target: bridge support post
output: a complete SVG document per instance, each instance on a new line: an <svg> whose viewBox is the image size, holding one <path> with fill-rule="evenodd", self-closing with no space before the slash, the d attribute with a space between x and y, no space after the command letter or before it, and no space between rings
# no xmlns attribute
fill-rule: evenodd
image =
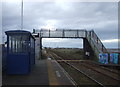
<svg viewBox="0 0 120 87"><path fill-rule="evenodd" d="M40 36L40 48L39 59L42 59L42 38Z"/></svg>
<svg viewBox="0 0 120 87"><path fill-rule="evenodd" d="M84 54L84 58L88 59L92 59L94 56L94 51L93 51L91 46L90 45L90 44L86 38L83 38L83 48Z"/></svg>

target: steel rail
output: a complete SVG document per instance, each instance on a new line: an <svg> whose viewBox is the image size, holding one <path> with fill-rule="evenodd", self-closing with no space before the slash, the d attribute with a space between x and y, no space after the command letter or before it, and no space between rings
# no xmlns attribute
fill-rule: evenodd
<svg viewBox="0 0 120 87"><path fill-rule="evenodd" d="M73 68L87 77L96 83L103 87L106 87L104 85L93 78L86 74L82 71L77 68L69 63L65 61L62 62L64 62ZM56 54L52 52L55 56L62 60L65 60L63 59Z"/></svg>
<svg viewBox="0 0 120 87"><path fill-rule="evenodd" d="M119 74L119 72L114 71L110 69L103 67L98 67L100 68L110 72L115 74ZM93 66L95 65L88 63ZM84 63L83 61L82 63ZM98 64L97 66L99 66ZM88 67L89 67L89 66L88 65Z"/></svg>
<svg viewBox="0 0 120 87"><path fill-rule="evenodd" d="M82 64L83 66L93 70L94 71L104 75L108 77L117 81L120 81L120 79L115 78L112 76L110 76L97 70L91 67L84 64Z"/></svg>

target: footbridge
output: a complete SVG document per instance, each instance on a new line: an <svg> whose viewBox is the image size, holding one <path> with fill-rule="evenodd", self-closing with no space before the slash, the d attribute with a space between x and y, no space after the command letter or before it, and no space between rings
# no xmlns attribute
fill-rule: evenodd
<svg viewBox="0 0 120 87"><path fill-rule="evenodd" d="M83 40L83 48L85 57L87 57L89 53L90 58L91 57L95 56L98 57L98 54L101 53L107 53L107 50L97 35L94 31L95 30L86 31L88 30L82 29L81 30L79 29L74 30L76 29L58 29L52 30L48 29L50 30L46 29L40 29L42 30L33 29L33 34L34 36L37 35L39 36L40 42L40 54L42 54L42 38L82 38Z"/></svg>

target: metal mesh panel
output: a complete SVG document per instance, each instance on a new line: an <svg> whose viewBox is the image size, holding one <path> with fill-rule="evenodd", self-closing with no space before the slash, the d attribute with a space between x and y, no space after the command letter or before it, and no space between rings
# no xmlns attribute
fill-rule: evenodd
<svg viewBox="0 0 120 87"><path fill-rule="evenodd" d="M39 33L40 32L40 36L44 38L45 37L52 37L55 38L53 37L63 38L67 37L68 38L81 37L81 38L86 36L85 30L41 30L38 32L36 29L35 33Z"/></svg>
<svg viewBox="0 0 120 87"><path fill-rule="evenodd" d="M49 30L41 30L40 33L41 37L49 37Z"/></svg>
<svg viewBox="0 0 120 87"><path fill-rule="evenodd" d="M50 37L62 37L63 33L63 31L59 30L51 30L50 33Z"/></svg>
<svg viewBox="0 0 120 87"><path fill-rule="evenodd" d="M85 30L81 30L79 31L78 32L78 37L86 37Z"/></svg>
<svg viewBox="0 0 120 87"><path fill-rule="evenodd" d="M65 33L65 37L77 37L77 31L73 31L65 30L64 33Z"/></svg>

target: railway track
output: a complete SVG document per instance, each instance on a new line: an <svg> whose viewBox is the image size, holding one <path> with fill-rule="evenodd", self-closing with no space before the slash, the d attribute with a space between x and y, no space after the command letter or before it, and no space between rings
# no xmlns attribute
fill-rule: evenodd
<svg viewBox="0 0 120 87"><path fill-rule="evenodd" d="M88 73L97 73L97 75L102 76L100 77L104 76L103 79L104 77L108 79L107 80L111 79L109 80L115 83L113 85L117 84L118 86L117 82L119 82L120 80L116 77L118 76L114 77L112 74L114 73L116 75L115 73L117 73L109 70L107 71L107 70L107 69L101 68L102 71L102 69L105 70L104 73L100 72L100 71L98 68L96 71L95 66L93 67L94 66L91 67L84 64L86 63L81 63L82 67L81 65L82 68L84 67L84 69L83 69L79 68L79 67L78 63L71 63L70 61L68 62L69 61L64 61L64 59L63 59L59 56L56 54L52 52L51 51L52 58L54 56L55 61L57 57L57 60L61 60L66 64L70 66L76 70L77 71L81 73L93 81L99 85L103 87L105 87L106 83L103 82L99 80L95 80L98 79L94 77L96 76L92 76ZM90 70L91 72L86 73L86 70ZM105 74L105 73L106 72L108 72L109 71L110 71L109 74ZM106 80L105 78L104 80ZM60 64L60 61L59 62Z"/></svg>
<svg viewBox="0 0 120 87"><path fill-rule="evenodd" d="M117 69L118 70L112 69L111 69L101 66L96 63L95 62L91 62L87 61L87 63L93 66L100 66L99 68L106 70L112 73L119 74L119 70ZM85 61L81 63L86 63Z"/></svg>
<svg viewBox="0 0 120 87"><path fill-rule="evenodd" d="M105 70L103 73L101 69L101 72L99 68L98 69L91 67L90 67L87 65L78 64L74 63L69 63L71 64L84 72L88 74L92 77L99 81L100 82L107 85L108 83L112 85L113 84L116 85L114 84L118 84L119 80L120 81L117 75L112 73L108 73L106 72L105 74ZM82 67L79 67L80 66ZM116 76L116 77L115 78L115 76ZM103 78L104 78L104 79L103 80ZM111 83L112 81L112 84Z"/></svg>
<svg viewBox="0 0 120 87"><path fill-rule="evenodd" d="M103 72L105 71L106 72L107 71L107 73L108 73L113 75L111 75L112 77L110 77L114 79L114 77L113 77L115 75L116 78L115 79L120 80L118 77L120 70L113 70L113 69L111 69L101 66L94 62L92 61L92 62L91 61L84 61L84 60L81 60L81 61L75 61L76 62L82 63L82 65L84 65L84 66L89 67L89 68L96 67L96 69L99 68L100 70L96 70L96 71L100 72L103 71ZM64 59L61 59L59 58L60 60L57 60L57 61L61 61L61 60L64 61ZM72 60L67 60L68 62L72 62ZM56 56L59 56L55 54ZM86 66L89 65L89 66ZM86 64L88 64L86 65ZM92 66L90 67L90 66ZM100 70L102 70L100 71ZM105 70L103 71L103 70ZM65 60L66 61L66 60ZM73 61L74 62L74 61ZM94 69L95 70L95 69ZM116 74L116 75L115 74Z"/></svg>
<svg viewBox="0 0 120 87"><path fill-rule="evenodd" d="M88 64L84 63L86 62L81 62L82 65L88 68L100 73L109 77L117 81L120 81L119 77L118 79L119 75L118 77L119 73L119 71L117 72L111 71L111 70L106 68L100 67L96 65L89 64L89 67Z"/></svg>
<svg viewBox="0 0 120 87"><path fill-rule="evenodd" d="M64 62L64 63L70 66L80 73L84 75L88 78L93 81L98 85L102 87L106 87L105 86L93 78L89 76L82 71L77 68L69 63L65 61ZM51 57L55 59L52 54ZM63 59L59 57L61 60ZM56 55L58 57L55 53L54 55Z"/></svg>

